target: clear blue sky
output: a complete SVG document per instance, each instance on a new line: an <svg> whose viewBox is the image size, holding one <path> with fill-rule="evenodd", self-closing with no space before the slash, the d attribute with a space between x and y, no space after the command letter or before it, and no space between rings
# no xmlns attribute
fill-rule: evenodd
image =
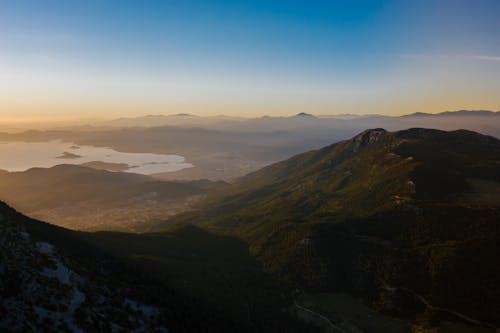
<svg viewBox="0 0 500 333"><path fill-rule="evenodd" d="M137 1L50 0L0 1L0 116L13 117L14 110L19 116L83 113L90 115L105 112L110 114L191 111L196 113L269 114L288 114L300 110L316 113L402 113L418 111L438 111L455 108L500 108L500 1L496 0L306 1Z"/></svg>

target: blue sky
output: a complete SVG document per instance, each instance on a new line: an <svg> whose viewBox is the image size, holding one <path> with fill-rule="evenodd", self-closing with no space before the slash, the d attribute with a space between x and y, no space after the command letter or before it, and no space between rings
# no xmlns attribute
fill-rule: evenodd
<svg viewBox="0 0 500 333"><path fill-rule="evenodd" d="M418 111L436 112L456 108L500 108L500 1L491 0L311 1L76 1L21 1L0 1L0 116L7 118L40 115L96 115L191 112L204 114L225 113L248 115L271 114L291 114L299 110L315 113L382 113L397 114Z"/></svg>

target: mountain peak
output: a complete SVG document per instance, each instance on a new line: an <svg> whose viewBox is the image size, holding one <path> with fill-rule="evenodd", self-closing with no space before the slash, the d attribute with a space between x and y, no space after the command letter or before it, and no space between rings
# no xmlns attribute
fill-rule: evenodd
<svg viewBox="0 0 500 333"><path fill-rule="evenodd" d="M315 118L315 116L311 114L305 112L301 112L297 114L296 113L295 117L308 117Z"/></svg>
<svg viewBox="0 0 500 333"><path fill-rule="evenodd" d="M368 129L359 134L359 135L357 136L366 134L373 135L379 135L384 133L388 133L386 132L388 131L383 128L375 128L373 129Z"/></svg>
<svg viewBox="0 0 500 333"><path fill-rule="evenodd" d="M380 141L381 138L386 136L389 132L382 128L376 128L374 129L369 129L364 131L353 138L352 140L355 145L355 149L369 145Z"/></svg>

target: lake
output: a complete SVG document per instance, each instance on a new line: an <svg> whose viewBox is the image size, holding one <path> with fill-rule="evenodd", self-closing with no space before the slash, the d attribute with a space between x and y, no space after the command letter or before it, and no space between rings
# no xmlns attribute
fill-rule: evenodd
<svg viewBox="0 0 500 333"><path fill-rule="evenodd" d="M4 142L0 143L0 169L11 171L23 171L35 167L42 167L46 168L61 164L73 164L78 165L93 162L97 162L122 165L123 171L149 175L157 173L177 171L186 168L192 167L194 165L185 162L185 158L179 155L143 153L129 153L119 152L110 148L79 145L58 140L44 142Z"/></svg>

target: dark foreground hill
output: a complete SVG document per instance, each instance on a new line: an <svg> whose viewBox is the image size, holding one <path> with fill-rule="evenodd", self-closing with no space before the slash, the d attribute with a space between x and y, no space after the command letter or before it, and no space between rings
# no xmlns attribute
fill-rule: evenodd
<svg viewBox="0 0 500 333"><path fill-rule="evenodd" d="M26 217L0 202L0 332L180 332L317 332L316 326L300 321L289 308L291 301L286 289L261 271L260 266L248 254L246 245L239 240L213 235L194 227L181 228L174 232L144 235L117 233L86 233L71 231Z"/></svg>
<svg viewBox="0 0 500 333"><path fill-rule="evenodd" d="M169 317L157 299L154 305L144 302L158 287L142 281L135 285L136 278L103 254L88 247L72 233L25 217L0 202L0 332L77 332L88 331L97 332L126 331L137 330L137 332L168 332L168 328L164 323L168 321L165 316ZM59 238L67 245L62 247L54 246L54 242L48 242L43 233L51 234L51 238Z"/></svg>
<svg viewBox="0 0 500 333"><path fill-rule="evenodd" d="M193 223L219 233L235 236L247 242L251 252L263 265L266 271L304 291L304 300L336 319L342 318L335 304L337 293L342 292L360 296L374 309L380 312L392 314L418 325L441 327L458 322L475 329L499 327L500 299L498 256L500 209L500 140L464 130L450 132L422 129L412 129L393 133L380 129L366 131L351 139L277 163L245 177L217 198L211 200L199 210L176 218L178 223Z"/></svg>

